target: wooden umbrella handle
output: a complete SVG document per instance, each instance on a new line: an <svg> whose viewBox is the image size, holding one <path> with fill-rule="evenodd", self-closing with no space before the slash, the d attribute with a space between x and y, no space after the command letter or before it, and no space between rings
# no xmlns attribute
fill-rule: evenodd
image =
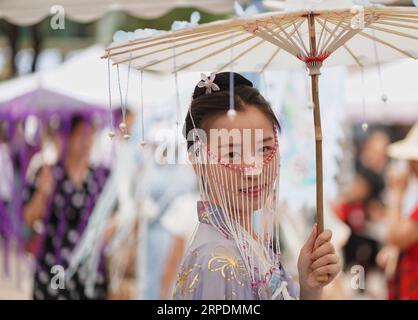
<svg viewBox="0 0 418 320"><path fill-rule="evenodd" d="M318 84L320 72L321 63L316 65L307 65L311 79L311 83L314 121L315 139L316 170L316 191L317 233L318 235L322 233L324 229L323 208L323 171L322 148L322 132L320 115L319 92ZM317 56L317 47L315 29L315 16L311 13L307 16L309 28L309 34L310 54L313 58ZM330 276L326 275L323 275L316 278L318 282L327 282Z"/></svg>
<svg viewBox="0 0 418 320"><path fill-rule="evenodd" d="M316 196L317 218L316 216L317 224L317 235L321 234L324 230L323 203L323 171L322 148L322 134L320 114L319 100L318 83L319 74L311 75L312 83L313 110L314 116L315 140L316 162ZM328 275L323 275L316 278L318 282L326 282L330 279Z"/></svg>
<svg viewBox="0 0 418 320"><path fill-rule="evenodd" d="M322 135L320 115L319 101L318 84L318 79L319 75L315 74L316 75L311 75L312 83L313 110L314 116L315 137L316 165L316 196L317 218L316 216L317 224L317 235L321 234L324 230L323 205L323 182L322 149ZM330 276L326 275L323 275L316 278L318 282L327 282Z"/></svg>

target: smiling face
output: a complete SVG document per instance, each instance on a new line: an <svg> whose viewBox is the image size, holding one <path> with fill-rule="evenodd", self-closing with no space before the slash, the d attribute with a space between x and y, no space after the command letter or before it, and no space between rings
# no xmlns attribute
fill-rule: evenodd
<svg viewBox="0 0 418 320"><path fill-rule="evenodd" d="M195 168L197 174L205 178L208 190L209 200L229 209L230 212L252 212L262 207L268 198L273 195L274 183L278 175L278 157L276 133L272 120L258 108L250 105L237 112L233 121L223 112L212 115L201 124L207 135L206 150L209 154L206 163L201 166L200 170Z"/></svg>

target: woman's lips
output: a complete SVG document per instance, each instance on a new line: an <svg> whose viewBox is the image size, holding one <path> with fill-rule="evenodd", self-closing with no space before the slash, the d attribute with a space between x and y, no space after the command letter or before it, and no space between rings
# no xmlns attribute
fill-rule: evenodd
<svg viewBox="0 0 418 320"><path fill-rule="evenodd" d="M264 191L265 187L266 186L250 186L252 187L244 188L243 188L239 190L242 194L247 195L252 197L256 197L257 196L262 192Z"/></svg>

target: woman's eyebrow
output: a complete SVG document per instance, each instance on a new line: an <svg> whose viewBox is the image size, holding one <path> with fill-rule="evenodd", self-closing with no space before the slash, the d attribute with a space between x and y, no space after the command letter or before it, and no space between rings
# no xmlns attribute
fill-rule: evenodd
<svg viewBox="0 0 418 320"><path fill-rule="evenodd" d="M234 143L232 142L228 144L222 144L224 145L219 144L218 148L228 147L232 147L237 146L237 147L241 146L241 143Z"/></svg>
<svg viewBox="0 0 418 320"><path fill-rule="evenodd" d="M218 146L218 148L228 147L241 146L241 143L236 143L232 142L230 143L221 145L220 143ZM262 143L268 142L274 140L274 136L270 136L268 137L267 137L257 143L263 142Z"/></svg>
<svg viewBox="0 0 418 320"><path fill-rule="evenodd" d="M272 136L268 136L270 137L267 137L260 141L261 142L266 143L264 142L268 142L274 140L274 137Z"/></svg>

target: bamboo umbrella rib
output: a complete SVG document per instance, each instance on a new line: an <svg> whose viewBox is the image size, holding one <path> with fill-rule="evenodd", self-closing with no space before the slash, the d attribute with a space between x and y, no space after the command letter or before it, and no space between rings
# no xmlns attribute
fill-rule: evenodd
<svg viewBox="0 0 418 320"><path fill-rule="evenodd" d="M410 58L417 59L416 57L405 51L383 40L374 36L368 34L362 31L361 31L357 33L357 34L375 41L378 42L383 45L391 48ZM335 24L335 22L333 22L330 18L330 22ZM350 28L351 27L343 26L346 28Z"/></svg>
<svg viewBox="0 0 418 320"><path fill-rule="evenodd" d="M412 35L397 31L384 28L380 27L372 26L368 26L368 28L376 30L383 32L393 34L402 37L410 38L411 39L418 40L418 37L413 35Z"/></svg>
<svg viewBox="0 0 418 320"><path fill-rule="evenodd" d="M265 72L265 71L273 60L277 55L280 52L281 48L282 47L277 47L276 49L264 65L261 70L261 73ZM305 20L301 20L298 24L299 25L296 27L300 27L300 26L304 21ZM295 32L295 30L294 29L290 35L292 36Z"/></svg>
<svg viewBox="0 0 418 320"><path fill-rule="evenodd" d="M390 21L404 22L407 23L416 24L414 25L418 24L418 22L416 20L410 19L403 19L399 18L387 17L384 16L379 19L379 20Z"/></svg>
<svg viewBox="0 0 418 320"><path fill-rule="evenodd" d="M418 58L409 53L381 39L374 36L368 34L364 32L359 32L358 34L363 36L364 37L374 40L382 44L395 50L408 57L415 59L417 59Z"/></svg>
<svg viewBox="0 0 418 320"><path fill-rule="evenodd" d="M409 23L413 24L417 24L417 20L418 16L414 18L407 18L396 16L386 16L388 15L380 14L382 15L378 15L380 21L381 20L395 21Z"/></svg>
<svg viewBox="0 0 418 320"><path fill-rule="evenodd" d="M194 40L182 43L184 45L199 41L202 41L222 36L226 34L232 34L243 30L239 29L236 29L234 30L228 30L223 32L212 34L214 33L205 33L206 37L195 39L197 35L193 35L179 39L175 39L176 42L192 39ZM109 57L113 57L118 55L125 54L131 52L145 49L166 44L172 44L173 40L174 39L170 39L168 40L164 40L160 42L156 43L149 43L145 45L132 48L128 50L118 51L110 54ZM167 50L172 48L172 46L170 46L165 49ZM155 51L153 52L157 52L159 51Z"/></svg>
<svg viewBox="0 0 418 320"><path fill-rule="evenodd" d="M298 42L303 46L305 53L308 53L308 51L306 47L303 39L299 31L299 29L302 23L306 21L304 19L297 25L294 24L296 23L292 21L292 24L294 28L294 32L290 35L292 36L296 30L297 35L297 39L299 39L299 41Z"/></svg>
<svg viewBox="0 0 418 320"><path fill-rule="evenodd" d="M332 52L333 52L339 48L342 45L348 42L348 40L349 40L357 34L359 33L360 29L356 29L350 28L351 29L347 29L346 28L347 32L337 40L333 41L333 43L328 46L327 51Z"/></svg>
<svg viewBox="0 0 418 320"><path fill-rule="evenodd" d="M395 23L379 20L375 22L374 25L378 24L381 25L387 25L401 28L405 28L409 29L418 30L418 27L409 25L406 25Z"/></svg>
<svg viewBox="0 0 418 320"><path fill-rule="evenodd" d="M353 52L348 46L347 44L344 44L343 47L349 54L353 59L358 66L363 67L363 65L357 57ZM322 22L318 19L317 18L318 23L326 29L328 33L330 30L327 26L326 28L325 22L326 21Z"/></svg>
<svg viewBox="0 0 418 320"><path fill-rule="evenodd" d="M293 47L298 49L299 52L305 51L305 54L307 54L307 51L305 45L301 46L295 43L295 42L292 38L280 24L272 17L272 20L277 27L281 30L287 39ZM276 34L274 35L283 39L283 41L286 41L286 39L279 36L279 34Z"/></svg>
<svg viewBox="0 0 418 320"><path fill-rule="evenodd" d="M109 47L108 50L117 51L118 49L122 49L128 47L137 45L148 44L155 42L158 42L153 45L157 45L172 41L173 36L172 34L169 38L165 33L164 35L166 36L162 38L157 36L152 36L144 38L132 40L127 42L127 43L116 45ZM206 31L204 32L196 32L196 33L179 36L177 38L182 40L186 40L192 38L203 36L210 34L211 34L215 33L211 31ZM239 30L241 29L237 28L235 29Z"/></svg>
<svg viewBox="0 0 418 320"><path fill-rule="evenodd" d="M317 44L318 51L320 52L322 51L321 48L321 43L323 38L324 32L324 30L326 30L327 17L326 19L325 17L323 25L320 26L322 26L321 31ZM319 22L319 19L316 20ZM328 33L328 30L327 31Z"/></svg>
<svg viewBox="0 0 418 320"><path fill-rule="evenodd" d="M281 47L285 50L292 53L292 54L296 53L297 54L299 49L297 46L293 46L290 42L281 36L270 29L269 27L263 26L264 29L268 31L268 32L261 30L257 32L256 31L256 35L260 37L266 39L264 40L269 41L280 47ZM276 42L274 43L274 39Z"/></svg>
<svg viewBox="0 0 418 320"><path fill-rule="evenodd" d="M414 19L418 18L418 14L416 15L401 15L393 14L386 12L381 14L383 15L382 16L389 18L397 19L401 19L405 18L408 19L410 18L413 19L409 21L414 21Z"/></svg>
<svg viewBox="0 0 418 320"><path fill-rule="evenodd" d="M343 47L349 54L351 56L358 66L362 68L363 66L363 65L358 58L348 46L349 45L344 44Z"/></svg>
<svg viewBox="0 0 418 320"><path fill-rule="evenodd" d="M229 62L223 65L216 71L217 73L219 72L230 65L234 63L239 59L247 54L252 50L259 46L261 44L265 42L267 42L263 39L259 41L236 56Z"/></svg>
<svg viewBox="0 0 418 320"><path fill-rule="evenodd" d="M357 31L353 29L349 30L342 28L342 29L335 37L328 46L324 48L324 51L333 52L336 50L333 48L337 48L340 43L344 40L347 39L351 39L357 32Z"/></svg>
<svg viewBox="0 0 418 320"><path fill-rule="evenodd" d="M191 29L189 28L178 30L172 31L168 31L162 34L148 37L137 41L140 43L144 43L156 41L170 38L171 39L189 35L196 34L220 32L224 31L227 29L242 28L242 26L255 21L260 18L255 18L251 19L233 19L218 21L207 23L203 25L199 25ZM120 47L130 46L133 43L137 43L135 39L127 44L123 44L106 48L106 51L111 51Z"/></svg>
<svg viewBox="0 0 418 320"><path fill-rule="evenodd" d="M210 57L232 48L236 46L252 39L256 37L255 35L250 35L250 36L235 42L225 47L211 52L202 57L187 64L173 71L173 73L178 72L185 69L190 67L195 64ZM160 61L157 62L152 64L153 65L160 63ZM184 52L182 53L187 53L191 51L191 50L186 51L188 52ZM179 54L175 55L179 57ZM168 58L173 58L173 56ZM142 68L137 68L140 69L144 69ZM148 64L147 66L144 67L148 67ZM206 46L201 46L204 47Z"/></svg>
<svg viewBox="0 0 418 320"><path fill-rule="evenodd" d="M151 44L156 46L166 42L171 42L174 37L181 40L185 40L216 33L213 31L209 30L204 32L197 32L189 33L185 35L179 35L177 36L168 31L161 35L156 35L140 39L132 40L122 44L116 45L111 46L106 49L106 51L114 51L118 52L117 50L132 46L143 45L149 45ZM225 30L225 29L218 31L221 32Z"/></svg>
<svg viewBox="0 0 418 320"><path fill-rule="evenodd" d="M412 12L416 12L414 8L404 7L392 7L391 9L390 7L390 12L400 12L410 14ZM379 11L387 12L388 10L388 8L384 7L375 7L374 10Z"/></svg>
<svg viewBox="0 0 418 320"><path fill-rule="evenodd" d="M252 34L250 37L243 39L233 44L221 49L217 50L206 55L192 62L173 71L173 73L178 72L182 70L186 69L194 65L195 64L200 62L210 57L218 54L222 52L235 46L245 42L246 41L248 41L257 36L260 36L258 32L257 35ZM260 37L263 39L264 39L264 37ZM266 41L271 42L271 41L266 40Z"/></svg>
<svg viewBox="0 0 418 320"><path fill-rule="evenodd" d="M368 8L368 10L376 12L383 14L392 15L418 15L418 14L415 8L401 7L381 8L373 7L375 8Z"/></svg>
<svg viewBox="0 0 418 320"><path fill-rule="evenodd" d="M265 72L265 71L270 64L279 52L281 48L279 47L276 48L276 49L268 60L265 64L261 70L261 73Z"/></svg>
<svg viewBox="0 0 418 320"><path fill-rule="evenodd" d="M214 41L210 43L204 44L181 52L174 55L171 55L167 57L151 63L146 64L140 67L137 67L137 70L143 70L149 67L156 65L174 58L175 57L181 56L212 45L225 41L230 39L230 36L226 37L221 40ZM255 37L255 35L251 35L232 44L219 50L217 50L213 53L210 54L215 54L218 52L217 51L221 52L228 49L240 44L251 39ZM177 70L180 71L181 69Z"/></svg>
<svg viewBox="0 0 418 320"><path fill-rule="evenodd" d="M336 24L331 32L328 31L328 35L326 41L324 43L322 48L318 48L319 52L322 54L327 46L330 40L336 37L335 34L338 29L342 23L343 21L343 19L341 19L338 24ZM328 17L328 21L330 20ZM318 19L319 18L315 19L318 20Z"/></svg>
<svg viewBox="0 0 418 320"><path fill-rule="evenodd" d="M228 66L235 62L240 58L245 55L252 50L258 46L262 43L269 42L263 39L241 53L237 56L230 62L224 65L220 68L219 68L217 72L218 72ZM292 24L290 23L288 23L288 25L284 27L285 29ZM295 32L295 31L294 29L290 35L291 37ZM271 59L273 58L275 54L273 52L273 57L272 55ZM272 33L275 33L273 32L275 31L271 30ZM279 50L276 50L276 54L278 51ZM303 22L303 21L304 20L300 21Z"/></svg>
<svg viewBox="0 0 418 320"><path fill-rule="evenodd" d="M266 29L270 32L266 34L269 35L273 36L273 39L277 39L277 43L271 42L277 46L278 46L287 51L293 55L297 55L299 53L295 48L290 45L288 46L285 39L279 36L280 32L276 33L274 29L274 31L267 27L264 26L262 27ZM283 23L283 25L281 29L283 31L287 29L288 27L292 26L292 21L288 21L287 23ZM266 41L272 42L265 36L265 33L257 33L258 36L263 38L264 37ZM275 25L280 28L278 24L276 22ZM302 20L299 24L303 23L303 18ZM292 34L293 36L294 32L293 30ZM298 48L297 45L294 47Z"/></svg>
<svg viewBox="0 0 418 320"><path fill-rule="evenodd" d="M174 49L173 48L173 40L170 41L171 45L172 46L170 46L152 51L144 54L138 55L118 61L113 64L118 64L123 63L141 58L154 54ZM176 48L185 46L191 44L195 43L198 44L199 42L218 38L220 34L216 34L216 35L211 36L200 39L198 41L194 40L183 43L176 44ZM231 33L226 32L222 34L221 35L227 35L227 37L221 39L208 44L206 45L211 45L211 44L219 42L231 37ZM246 32L242 31L235 35L236 36L240 36L246 34ZM142 47L144 48L140 48L140 49L144 49L147 47Z"/></svg>
<svg viewBox="0 0 418 320"><path fill-rule="evenodd" d="M373 26L378 22L374 22L371 24L367 25L367 28L374 29L379 31L388 33L403 37L405 37L413 39L418 40L418 37L404 33L399 31L387 29L385 28ZM347 26L345 26L345 28L350 28ZM373 37L372 35L371 37Z"/></svg>
<svg viewBox="0 0 418 320"><path fill-rule="evenodd" d="M261 73L265 72L270 64L274 59L280 51L280 49L282 48L278 47L276 49L264 65L262 69L261 68ZM298 23L298 27L305 21L303 20ZM295 31L294 29L293 32L291 34L292 36Z"/></svg>

